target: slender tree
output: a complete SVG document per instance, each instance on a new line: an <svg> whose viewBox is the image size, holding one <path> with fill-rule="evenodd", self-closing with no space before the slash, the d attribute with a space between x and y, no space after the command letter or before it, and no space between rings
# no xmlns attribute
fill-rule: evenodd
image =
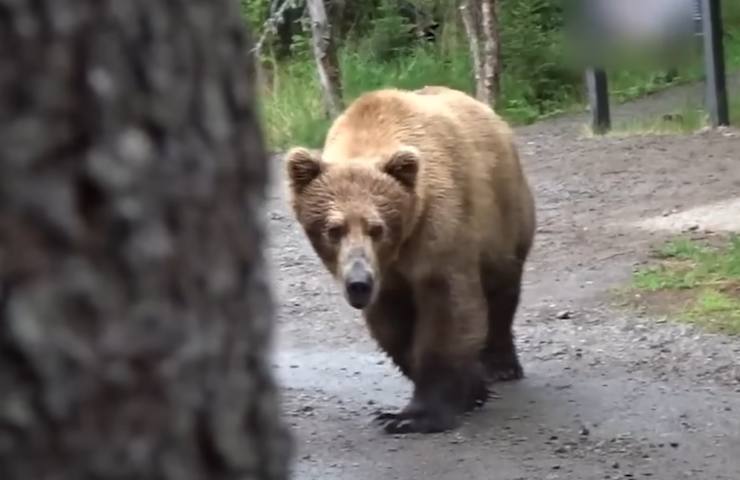
<svg viewBox="0 0 740 480"><path fill-rule="evenodd" d="M476 98L490 105L494 106L500 91L500 56L498 0L464 0L459 8L468 39L474 72Z"/></svg>
<svg viewBox="0 0 740 480"><path fill-rule="evenodd" d="M197 0L186 2L159 0L0 0L0 480L162 479L191 480L243 479L280 480L287 478L292 445L290 434L281 420L276 387L269 364L273 308L263 260L264 232L260 218L267 178L266 157L255 105L252 47L233 0Z"/></svg>
<svg viewBox="0 0 740 480"><path fill-rule="evenodd" d="M316 62L319 79L322 90L326 114L331 118L336 117L343 110L341 77L336 48L336 43L332 34L333 30L328 18L323 0L307 0L311 24L313 51Z"/></svg>

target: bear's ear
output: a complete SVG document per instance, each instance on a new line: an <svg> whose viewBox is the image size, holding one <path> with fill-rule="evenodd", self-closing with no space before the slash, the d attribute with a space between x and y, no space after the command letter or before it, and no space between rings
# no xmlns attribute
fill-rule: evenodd
<svg viewBox="0 0 740 480"><path fill-rule="evenodd" d="M405 187L411 189L415 188L419 167L420 157L419 152L416 148L408 146L403 146L393 153L383 165L382 170L386 173L394 178L398 181Z"/></svg>
<svg viewBox="0 0 740 480"><path fill-rule="evenodd" d="M307 149L302 147L294 147L285 154L285 164L291 189L297 193L301 191L323 172L323 162L318 156Z"/></svg>

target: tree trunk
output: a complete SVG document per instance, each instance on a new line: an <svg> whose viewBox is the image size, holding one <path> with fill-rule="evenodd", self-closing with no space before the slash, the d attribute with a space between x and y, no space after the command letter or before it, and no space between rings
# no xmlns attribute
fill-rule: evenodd
<svg viewBox="0 0 740 480"><path fill-rule="evenodd" d="M460 7L461 15L468 39L475 79L475 96L481 101L489 105L494 106L500 90L500 52L498 26L498 2L494 0L465 0Z"/></svg>
<svg viewBox="0 0 740 480"><path fill-rule="evenodd" d="M482 74L484 86L489 105L494 106L500 91L500 51L498 21L498 0L481 0L481 31L483 39L482 70Z"/></svg>
<svg viewBox="0 0 740 480"><path fill-rule="evenodd" d="M293 440L279 416L278 395L270 366L273 307L263 256L265 230L261 219L267 173L266 155L255 106L252 45L232 0L191 1L45 0L23 2L0 0L0 297L0 476L1 480L161 479L191 480L244 479L286 479Z"/></svg>
<svg viewBox="0 0 740 480"><path fill-rule="evenodd" d="M477 99L482 101L487 102L485 85L483 80L482 55L480 42L481 38L479 17L480 18L479 6L477 0L465 0L460 7L460 10L468 41L473 69L473 73L475 82L475 95Z"/></svg>
<svg viewBox="0 0 740 480"><path fill-rule="evenodd" d="M341 78L335 43L323 0L307 0L311 22L313 50L323 96L325 110L328 117L333 118L340 114L343 108Z"/></svg>

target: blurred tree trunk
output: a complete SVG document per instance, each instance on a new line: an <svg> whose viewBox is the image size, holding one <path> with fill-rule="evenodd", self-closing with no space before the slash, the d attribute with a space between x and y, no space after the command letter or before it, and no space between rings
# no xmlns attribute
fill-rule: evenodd
<svg viewBox="0 0 740 480"><path fill-rule="evenodd" d="M269 362L273 311L263 256L264 234L261 217L267 177L266 157L255 105L253 60L248 53L252 45L232 0L193 1L53 0L20 1L0 0L0 383L0 480L162 479L191 480L243 479L280 480L287 478L293 440L280 418L279 401Z"/></svg>
<svg viewBox="0 0 740 480"><path fill-rule="evenodd" d="M333 118L340 114L343 109L341 78L335 40L332 34L332 29L330 25L323 0L307 0L311 24L313 50L323 95L324 105L327 116Z"/></svg>
<svg viewBox="0 0 740 480"><path fill-rule="evenodd" d="M476 97L489 105L494 106L500 91L500 51L498 17L498 0L463 0L460 10L469 43L474 72Z"/></svg>

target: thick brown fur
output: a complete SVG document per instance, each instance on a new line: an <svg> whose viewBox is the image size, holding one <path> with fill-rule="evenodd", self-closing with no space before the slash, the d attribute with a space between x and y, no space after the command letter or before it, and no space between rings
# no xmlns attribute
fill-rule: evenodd
<svg viewBox="0 0 740 480"><path fill-rule="evenodd" d="M349 275L365 275L370 297L347 296L362 308L370 333L415 386L411 402L400 412L380 415L388 432L435 432L455 427L461 414L486 401L488 381L520 379L523 374L514 344L512 323L518 305L523 266L531 249L535 227L534 200L519 161L512 131L488 106L461 92L444 87L428 87L415 91L389 89L370 92L358 98L333 123L321 153L295 147L286 156L292 207L311 244L330 272L348 285Z"/></svg>

